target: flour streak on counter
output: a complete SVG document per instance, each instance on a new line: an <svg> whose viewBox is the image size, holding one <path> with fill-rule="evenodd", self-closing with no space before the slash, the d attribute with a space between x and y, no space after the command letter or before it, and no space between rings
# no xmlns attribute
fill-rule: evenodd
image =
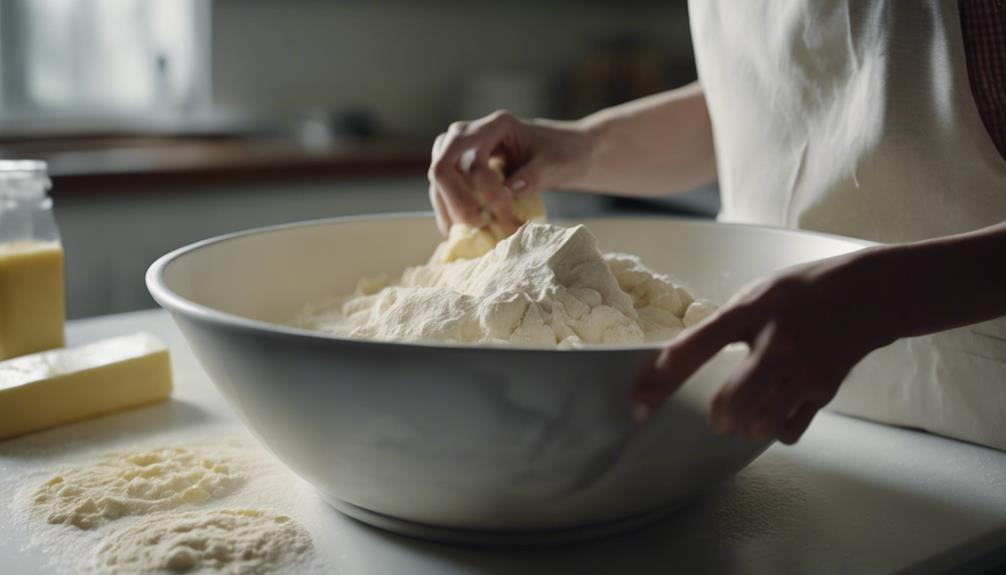
<svg viewBox="0 0 1006 575"><path fill-rule="evenodd" d="M166 570L174 572L204 571L250 575L285 572L301 563L312 548L311 538L298 524L288 517L254 509L223 509L175 514L157 514L111 534L98 551L98 564L100 569L110 574L149 573Z"/></svg>
<svg viewBox="0 0 1006 575"><path fill-rule="evenodd" d="M240 451L235 446L221 445L196 446L174 446L106 455L93 464L72 468L54 475L34 492L31 499L34 512L45 517L49 523L71 525L81 529L93 529L106 522L123 517L170 510L185 505L199 504L227 495L247 480L240 467Z"/></svg>
<svg viewBox="0 0 1006 575"><path fill-rule="evenodd" d="M152 446L96 455L74 465L43 469L17 489L8 483L3 490L11 493L11 512L31 535L32 546L44 547L55 571L79 573L153 573L157 572L250 573L318 572L322 567L314 555L311 535L291 517L275 509L276 493L287 488L289 477L267 454L252 444L237 440L216 443L196 442Z"/></svg>

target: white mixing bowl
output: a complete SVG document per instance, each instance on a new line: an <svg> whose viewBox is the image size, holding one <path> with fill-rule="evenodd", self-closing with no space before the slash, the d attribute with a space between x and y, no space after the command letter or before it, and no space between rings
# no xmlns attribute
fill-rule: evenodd
<svg viewBox="0 0 1006 575"><path fill-rule="evenodd" d="M629 390L634 378L654 355L656 347L559 350L354 341L284 325L305 302L352 291L359 277L399 272L428 258L439 239L430 216L337 218L259 229L203 241L163 256L149 269L146 282L154 298L170 312L215 384L263 444L339 509L364 521L401 532L442 539L522 541L584 537L622 529L668 512L702 489L733 475L761 452L767 444L716 436L706 428L707 402L745 350L729 348L704 368L645 425L636 429L630 420ZM699 295L720 303L751 279L791 265L859 249L864 242L812 233L661 218L585 220L603 250L638 254L651 269L674 275Z"/></svg>

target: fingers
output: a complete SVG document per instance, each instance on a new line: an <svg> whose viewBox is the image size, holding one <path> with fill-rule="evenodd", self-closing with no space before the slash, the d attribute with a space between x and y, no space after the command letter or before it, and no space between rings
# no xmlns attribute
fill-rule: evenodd
<svg viewBox="0 0 1006 575"><path fill-rule="evenodd" d="M517 229L523 222L513 214L512 207L513 198L509 190L505 188L499 176L484 162L480 163L476 161L472 168L471 177L473 186L482 193L486 207L507 236Z"/></svg>
<svg viewBox="0 0 1006 575"><path fill-rule="evenodd" d="M841 381L834 382L825 375L808 367L803 358L798 356L796 342L780 331L774 322L770 322L758 335L752 354L714 398L710 415L710 426L716 433L742 433L747 439L766 440L777 438L791 444L799 439L820 407L829 402Z"/></svg>
<svg viewBox="0 0 1006 575"><path fill-rule="evenodd" d="M434 143L433 159L428 175L429 180L437 189L443 201L450 222L463 222L478 226L483 225L480 208L478 204L469 192L470 187L464 175L457 168L455 164L446 162L444 154L451 138L451 131L446 134L441 134ZM459 129L452 125L453 131Z"/></svg>
<svg viewBox="0 0 1006 575"><path fill-rule="evenodd" d="M634 412L640 415L653 412L674 392L684 384L700 367L725 346L733 342L747 340L747 335L757 323L757 310L748 304L740 303L725 307L702 323L684 332L660 353L652 368L638 381L633 390Z"/></svg>
<svg viewBox="0 0 1006 575"><path fill-rule="evenodd" d="M446 237L450 227L451 223L449 216L438 186L433 179L429 179L429 196L431 207L433 208L438 229L443 236ZM431 167L441 151L444 134L440 134L436 138L433 144L431 154Z"/></svg>
<svg viewBox="0 0 1006 575"><path fill-rule="evenodd" d="M775 326L770 322L759 334L750 354L742 364L730 377L713 399L709 415L710 425L714 432L723 434L745 431L745 427L754 411L761 406L766 397L770 397L779 385L783 372L788 366L789 355L775 341Z"/></svg>
<svg viewBox="0 0 1006 575"><path fill-rule="evenodd" d="M429 194L431 205L434 210L437 225L439 230L444 237L447 237L452 222L443 196L439 188L433 180L430 180ZM439 155L442 149L445 135L441 133L435 140L432 149L432 155L431 164Z"/></svg>
<svg viewBox="0 0 1006 575"><path fill-rule="evenodd" d="M705 321L685 332L664 349L633 389L634 417L646 417L684 383L708 360L730 342L745 341L752 351L717 392L710 405L709 424L713 431L722 434L741 434L751 439L777 438L785 443L793 443L802 436L819 410L831 401L850 370L861 357L843 350L842 343L827 335L829 325L845 330L842 320L836 320L831 310L821 310L819 294L808 288L814 287L804 272L790 272L752 284Z"/></svg>
<svg viewBox="0 0 1006 575"><path fill-rule="evenodd" d="M518 169L508 177L505 186L515 194L519 195L532 194L538 192L549 184L543 181L546 172L545 167L545 163L540 157L536 157Z"/></svg>
<svg viewBox="0 0 1006 575"><path fill-rule="evenodd" d="M641 375L637 379L632 390L631 399L633 405L632 416L637 423L643 423L677 388L672 386L661 370L657 368L667 350L662 350L653 361L649 362Z"/></svg>
<svg viewBox="0 0 1006 575"><path fill-rule="evenodd" d="M750 439L764 440L777 438L786 443L796 442L807 428L818 410L830 400L837 386L815 381L796 355L796 345L783 335L774 322L763 323L756 306L742 301L722 310L698 326L683 334L660 353L655 361L639 380L633 390L633 417L640 422L646 419L703 364L727 344L737 341L749 341L752 351L715 396L710 409L709 423L714 432L722 434L741 433ZM749 335L758 325L763 325L753 340Z"/></svg>
<svg viewBox="0 0 1006 575"><path fill-rule="evenodd" d="M443 198L435 184L431 183L429 189L430 200L434 210L438 229L443 236L447 238L451 224L451 219Z"/></svg>
<svg viewBox="0 0 1006 575"><path fill-rule="evenodd" d="M780 376L768 392L757 402L757 406L743 419L742 430L745 437L755 440L767 440L779 437L787 426L790 419L806 400L805 393L806 382L786 376Z"/></svg>
<svg viewBox="0 0 1006 575"><path fill-rule="evenodd" d="M501 141L516 120L508 111L498 111L472 122L454 122L447 131L441 158L446 163L455 168L460 167L460 162L462 155L469 150L475 150L474 162L481 164L486 164L490 155Z"/></svg>
<svg viewBox="0 0 1006 575"><path fill-rule="evenodd" d="M779 440L783 443L789 445L795 444L807 429L815 416L821 408L820 404L813 402L804 402L797 410L787 423L786 427L779 436Z"/></svg>
<svg viewBox="0 0 1006 575"><path fill-rule="evenodd" d="M452 221L462 221L479 227L486 224L479 204L472 195L476 188L486 196L487 207L505 229L515 227L516 220L509 210L509 196L495 176L491 176L486 166L490 155L497 147L517 120L509 112L500 111L473 122L454 122L443 136L442 142L434 156L429 175L431 182L436 183L443 195L447 209Z"/></svg>
<svg viewBox="0 0 1006 575"><path fill-rule="evenodd" d="M753 400L748 400L748 406L732 407L740 414L724 416L724 407L715 403L723 401L718 394L712 410L720 414L711 416L710 424L714 432L722 434L739 433L748 439L762 441L777 439L787 444L794 444L807 429L816 414L825 403L813 398L817 385L806 380L767 375L762 380L756 375L743 386L752 391Z"/></svg>

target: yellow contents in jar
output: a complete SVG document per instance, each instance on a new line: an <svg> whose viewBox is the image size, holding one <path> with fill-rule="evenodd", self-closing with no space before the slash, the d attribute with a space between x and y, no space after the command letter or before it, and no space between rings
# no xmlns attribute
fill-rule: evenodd
<svg viewBox="0 0 1006 575"><path fill-rule="evenodd" d="M0 244L0 360L63 346L65 314L64 292L63 249L59 242L21 241Z"/></svg>

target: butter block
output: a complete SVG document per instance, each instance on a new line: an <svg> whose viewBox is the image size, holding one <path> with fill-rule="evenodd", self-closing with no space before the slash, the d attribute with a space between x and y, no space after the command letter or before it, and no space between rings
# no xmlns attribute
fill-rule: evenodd
<svg viewBox="0 0 1006 575"><path fill-rule="evenodd" d="M173 390L169 351L156 337L145 332L108 339L77 347L51 350L0 361L0 440L63 424L166 399Z"/></svg>

